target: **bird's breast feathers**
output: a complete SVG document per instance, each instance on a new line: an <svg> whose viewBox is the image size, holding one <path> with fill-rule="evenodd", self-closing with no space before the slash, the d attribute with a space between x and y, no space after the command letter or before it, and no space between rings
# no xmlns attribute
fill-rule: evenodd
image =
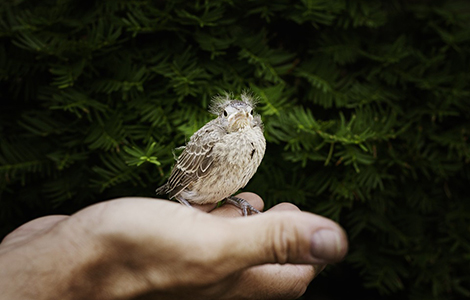
<svg viewBox="0 0 470 300"><path fill-rule="evenodd" d="M213 157L212 165L206 176L198 179L190 184L187 189L183 190L180 195L190 202L200 204L217 202L231 195L240 189L244 187L255 173L260 164L265 152L266 144L262 129L258 127L249 129L225 134L221 139L214 143L211 153Z"/></svg>

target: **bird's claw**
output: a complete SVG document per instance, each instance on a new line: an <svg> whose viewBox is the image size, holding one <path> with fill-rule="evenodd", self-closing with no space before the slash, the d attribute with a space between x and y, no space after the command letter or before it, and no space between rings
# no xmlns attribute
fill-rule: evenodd
<svg viewBox="0 0 470 300"><path fill-rule="evenodd" d="M225 199L225 203L228 203L237 207L240 209L245 217L249 214L251 215L255 213L260 214L261 212L252 206L249 202L244 199L238 197L232 196Z"/></svg>

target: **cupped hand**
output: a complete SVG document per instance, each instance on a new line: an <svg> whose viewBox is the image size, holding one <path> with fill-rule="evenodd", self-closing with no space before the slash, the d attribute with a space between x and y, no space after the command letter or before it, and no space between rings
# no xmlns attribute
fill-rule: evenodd
<svg viewBox="0 0 470 300"><path fill-rule="evenodd" d="M333 221L311 213L301 212L293 205L285 203L274 207L262 214L242 218L239 209L228 205L216 208L212 206L198 207L209 214L168 201L143 198L122 198L93 205L71 216L50 216L34 220L13 231L0 245L0 265L3 258L32 262L28 267L31 282L23 288L8 290L13 297L19 292L31 294L31 299L274 299L295 299L303 293L310 282L326 264L340 261L347 252L347 240L344 231ZM264 203L256 194L244 193L238 196L244 198L261 211ZM5 281L1 276L7 272L3 270L0 274L0 282ZM34 273L43 275L34 281Z"/></svg>

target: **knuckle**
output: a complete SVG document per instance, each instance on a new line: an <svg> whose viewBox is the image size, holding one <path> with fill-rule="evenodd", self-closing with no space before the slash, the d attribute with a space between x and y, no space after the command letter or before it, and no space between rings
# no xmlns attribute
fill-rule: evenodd
<svg viewBox="0 0 470 300"><path fill-rule="evenodd" d="M298 234L294 226L289 225L289 222L277 222L272 228L271 226L271 244L272 246L271 251L275 261L281 264L283 264L294 261L297 256L298 250Z"/></svg>

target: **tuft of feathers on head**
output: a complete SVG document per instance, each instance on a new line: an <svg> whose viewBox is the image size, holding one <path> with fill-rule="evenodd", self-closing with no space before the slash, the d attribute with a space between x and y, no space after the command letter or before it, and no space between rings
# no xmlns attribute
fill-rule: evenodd
<svg viewBox="0 0 470 300"><path fill-rule="evenodd" d="M240 95L240 99L235 99L233 92L224 92L223 94L214 96L210 105L209 110L212 114L218 115L222 114L225 108L230 104L234 102L242 102L250 106L254 109L259 100L254 96L252 92L246 90Z"/></svg>

